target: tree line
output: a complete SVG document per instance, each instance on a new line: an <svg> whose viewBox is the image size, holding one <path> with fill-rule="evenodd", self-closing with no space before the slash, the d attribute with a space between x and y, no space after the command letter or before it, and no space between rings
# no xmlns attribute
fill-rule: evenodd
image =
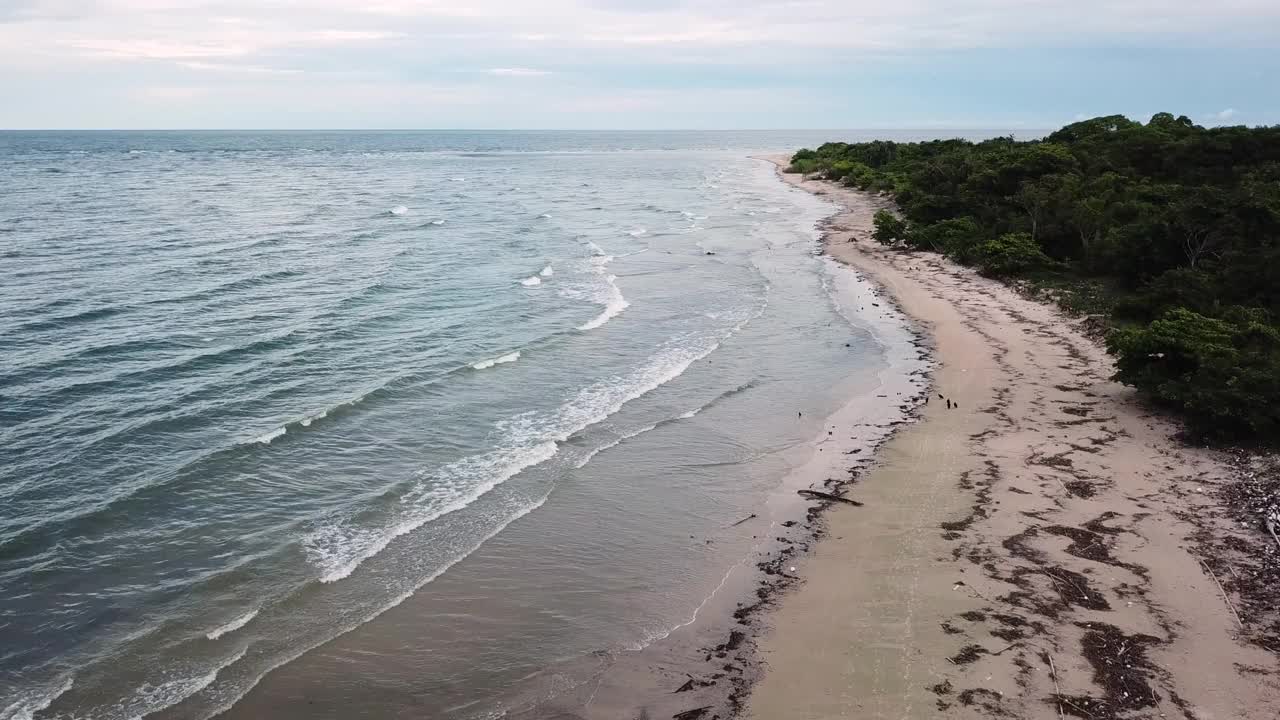
<svg viewBox="0 0 1280 720"><path fill-rule="evenodd" d="M1107 349L1118 359L1116 378L1182 414L1193 434L1208 439L1273 443L1280 441L1280 176L1280 127L1200 127L1184 116L1159 113L1145 124L1116 115L1075 122L1039 140L1019 141L1009 136L975 143L960 139L913 142L831 143L795 154L790 169L894 196L901 215L882 211L876 215L874 239L886 245L943 253L992 276L1067 289L1061 297L1090 297L1092 311L1107 319Z"/></svg>

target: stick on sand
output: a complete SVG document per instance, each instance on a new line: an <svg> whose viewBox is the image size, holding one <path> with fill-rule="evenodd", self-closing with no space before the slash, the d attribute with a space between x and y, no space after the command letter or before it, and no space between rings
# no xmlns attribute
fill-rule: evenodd
<svg viewBox="0 0 1280 720"><path fill-rule="evenodd" d="M1056 671L1051 655L1046 651L1044 654L1045 659L1047 660L1051 670L1051 675L1055 689L1055 697L1057 701L1057 707L1060 720L1065 720L1065 716L1062 708L1061 693Z"/></svg>
<svg viewBox="0 0 1280 720"><path fill-rule="evenodd" d="M1216 576L1209 567L1205 564L1203 560L1199 560L1201 566L1214 580L1217 585L1223 599L1233 614L1239 627L1243 630L1243 623L1239 615Z"/></svg>

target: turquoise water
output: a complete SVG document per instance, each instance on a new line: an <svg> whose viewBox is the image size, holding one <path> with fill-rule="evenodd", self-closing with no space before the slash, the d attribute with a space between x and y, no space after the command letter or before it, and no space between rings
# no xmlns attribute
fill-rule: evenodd
<svg viewBox="0 0 1280 720"><path fill-rule="evenodd" d="M758 506L826 415L855 390L872 396L886 350L852 312L839 313L812 228L830 207L783 185L748 153L817 144L832 133L307 133L0 133L0 717L205 717L234 705L253 688L268 709L290 704L270 687L307 662L307 651L349 634L384 660L373 670L296 670L275 686L315 685L358 696L370 677L412 676L418 718L488 712L533 672L566 658L645 645L682 621L742 554L748 537L725 526ZM413 596L421 611L399 643L425 653L415 660L397 659L376 619Z"/></svg>

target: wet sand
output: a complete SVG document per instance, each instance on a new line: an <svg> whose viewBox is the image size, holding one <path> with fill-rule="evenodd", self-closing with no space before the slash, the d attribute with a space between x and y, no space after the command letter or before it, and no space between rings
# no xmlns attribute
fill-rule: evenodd
<svg viewBox="0 0 1280 720"><path fill-rule="evenodd" d="M917 423L904 429L878 451L877 461L847 492L864 506L835 505L823 515L824 533L811 552L795 562L797 581L757 623L766 626L756 640L763 676L752 689L744 715L764 719L962 717L1059 718L1151 717L1259 720L1280 714L1280 662L1258 637L1259 616L1238 619L1239 603L1230 574L1245 572L1210 549L1235 544L1244 563L1250 547L1265 550L1256 531L1226 519L1217 493L1235 481L1229 456L1175 441L1176 425L1137 402L1132 391L1109 380L1112 363L1081 322L933 254L908 253L882 248L870 238L873 213L887 200L831 184L784 173L782 179L841 204L846 210L831 220L825 250L873 280L926 331L935 352L934 390Z"/></svg>

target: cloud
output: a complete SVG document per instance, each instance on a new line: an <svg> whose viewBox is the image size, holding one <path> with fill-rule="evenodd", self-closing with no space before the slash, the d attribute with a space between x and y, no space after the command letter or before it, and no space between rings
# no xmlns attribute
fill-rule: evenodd
<svg viewBox="0 0 1280 720"><path fill-rule="evenodd" d="M491 75L505 77L541 77L554 74L550 71L528 68L493 68L486 71Z"/></svg>
<svg viewBox="0 0 1280 720"><path fill-rule="evenodd" d="M563 88L562 108L608 95L616 102L663 113L713 90L773 90L809 87L808 100L896 74L928 87L927 64L943 53L992 53L990 67L1017 76L1019 66L993 58L1049 48L1112 61L1118 72L1147 61L1106 55L1112 49L1192 48L1215 56L1245 49L1280 47L1280 4L1272 0L1222 0L1210 6L1190 0L899 0L507 0L89 0L0 0L0 92L13 101L0 110L0 126L14 122L18 110L54 106L39 88L68 83L123 98L139 86L182 87L198 72L207 97L228 97L224 117L235 115L231 87L236 83L291 84L303 77L357 77L377 87L436 88L435 98L493 96L507 103L516 87L535 86L547 98L552 87ZM1223 88L1221 97L1187 102L1197 108L1249 103L1251 120L1266 112L1253 95ZM1079 107L1102 107L1110 102L1082 92L1063 101L1052 117L1068 118ZM334 91L330 82L304 85L319 98ZM647 92L672 93L669 107L656 106ZM944 88L944 94L979 80L976 74ZM1048 68L1061 81L1069 64ZM1173 90L1192 92L1185 82Z"/></svg>
<svg viewBox="0 0 1280 720"><path fill-rule="evenodd" d="M205 62L199 61L184 61L176 63L181 67L191 70L206 72L239 73L277 75L286 75L297 74L303 71L294 69L263 67L263 66Z"/></svg>
<svg viewBox="0 0 1280 720"><path fill-rule="evenodd" d="M1227 108L1215 114L1213 118L1224 121L1232 119L1238 112L1232 108Z"/></svg>

